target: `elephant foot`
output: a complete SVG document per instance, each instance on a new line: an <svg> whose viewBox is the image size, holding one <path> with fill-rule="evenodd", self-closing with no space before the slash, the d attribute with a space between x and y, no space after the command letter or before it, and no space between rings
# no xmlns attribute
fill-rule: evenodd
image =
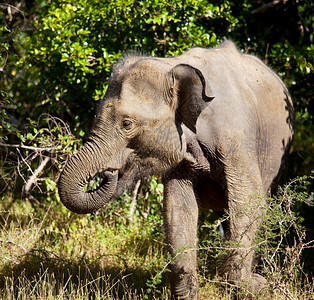
<svg viewBox="0 0 314 300"><path fill-rule="evenodd" d="M245 278L240 279L238 278L229 278L226 280L236 286L238 291L249 292L249 294L255 298L256 297L260 298L258 297L266 298L267 295L269 291L268 286L269 288L268 283L266 279L262 276L258 274L254 273L250 276Z"/></svg>
<svg viewBox="0 0 314 300"><path fill-rule="evenodd" d="M183 272L176 276L172 276L174 277L171 283L171 288L172 298L175 299L190 299L199 299L198 292L198 281L196 275L191 274L183 271Z"/></svg>
<svg viewBox="0 0 314 300"><path fill-rule="evenodd" d="M250 284L252 291L254 295L263 295L267 293L268 291L268 283L266 279L262 276L258 274L254 273L252 275L251 284Z"/></svg>
<svg viewBox="0 0 314 300"><path fill-rule="evenodd" d="M234 285L239 289L242 289L248 291L253 295L257 295L264 294L268 292L268 283L266 279L262 276L256 273L251 273L251 267L244 264L227 261L220 269L220 274L225 277L226 281Z"/></svg>

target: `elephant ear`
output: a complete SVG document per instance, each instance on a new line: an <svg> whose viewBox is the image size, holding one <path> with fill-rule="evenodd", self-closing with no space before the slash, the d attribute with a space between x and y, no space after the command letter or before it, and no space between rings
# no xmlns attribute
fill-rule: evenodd
<svg viewBox="0 0 314 300"><path fill-rule="evenodd" d="M177 107L176 114L177 121L184 123L187 127L195 133L196 131L196 122L199 116L202 111L212 99L214 99L209 81L203 74L200 70L187 64L179 64L170 71L172 80L177 102L175 106Z"/></svg>

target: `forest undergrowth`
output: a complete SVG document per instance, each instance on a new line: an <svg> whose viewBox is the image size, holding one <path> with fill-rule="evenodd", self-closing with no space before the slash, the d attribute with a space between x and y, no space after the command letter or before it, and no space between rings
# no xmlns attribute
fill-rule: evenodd
<svg viewBox="0 0 314 300"><path fill-rule="evenodd" d="M131 195L125 194L95 215L77 215L67 210L58 200L56 191L51 196L51 200L39 206L28 201L11 198L7 195L0 200L0 244L1 248L0 275L0 299L170 299L168 269L171 260L165 249L163 231L162 208L163 186L155 176L148 185L144 185ZM310 176L295 179L279 192L278 196L268 200L267 212L261 224L260 234L256 241L257 263L256 270L269 280L269 287L260 298L265 299L313 299L313 284L311 274L310 258L313 254L313 241L307 240L302 218L293 211L298 206L307 207L313 205L313 195L308 195L307 188L314 178ZM235 295L241 299L249 299L253 297L249 291L236 285L230 285L219 278L215 271L226 248L236 246L229 245L222 239L219 227L221 220L216 220L211 212L201 212L199 239L199 274L201 299L233 299Z"/></svg>

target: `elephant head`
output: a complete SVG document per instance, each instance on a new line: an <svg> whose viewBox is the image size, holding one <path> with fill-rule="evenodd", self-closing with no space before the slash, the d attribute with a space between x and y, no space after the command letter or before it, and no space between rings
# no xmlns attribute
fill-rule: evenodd
<svg viewBox="0 0 314 300"><path fill-rule="evenodd" d="M166 172L180 163L186 157L186 143L183 131L183 124L194 132L197 119L209 100L210 86L207 80L199 70L190 65L184 64L176 64L174 60L140 57L126 58L115 71L109 84L106 95L98 107L94 122L87 141L77 154L69 160L61 174L58 185L59 193L62 202L69 209L78 213L91 213L102 207L112 196L115 192L118 179L118 172L126 163L129 158L135 159L147 170L154 174ZM104 176L104 180L97 189L84 193L83 189L87 182L101 172Z"/></svg>

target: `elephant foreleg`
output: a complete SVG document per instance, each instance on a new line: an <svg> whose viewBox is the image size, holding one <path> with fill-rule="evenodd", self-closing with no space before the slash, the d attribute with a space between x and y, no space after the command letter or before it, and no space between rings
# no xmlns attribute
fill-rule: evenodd
<svg viewBox="0 0 314 300"><path fill-rule="evenodd" d="M193 186L191 182L187 180L173 178L168 181L165 186L164 218L166 242L174 262L170 264L171 274L171 288L172 296L177 299L198 299L198 284L196 268L197 262L197 252L196 248L197 236L198 207L194 193Z"/></svg>

